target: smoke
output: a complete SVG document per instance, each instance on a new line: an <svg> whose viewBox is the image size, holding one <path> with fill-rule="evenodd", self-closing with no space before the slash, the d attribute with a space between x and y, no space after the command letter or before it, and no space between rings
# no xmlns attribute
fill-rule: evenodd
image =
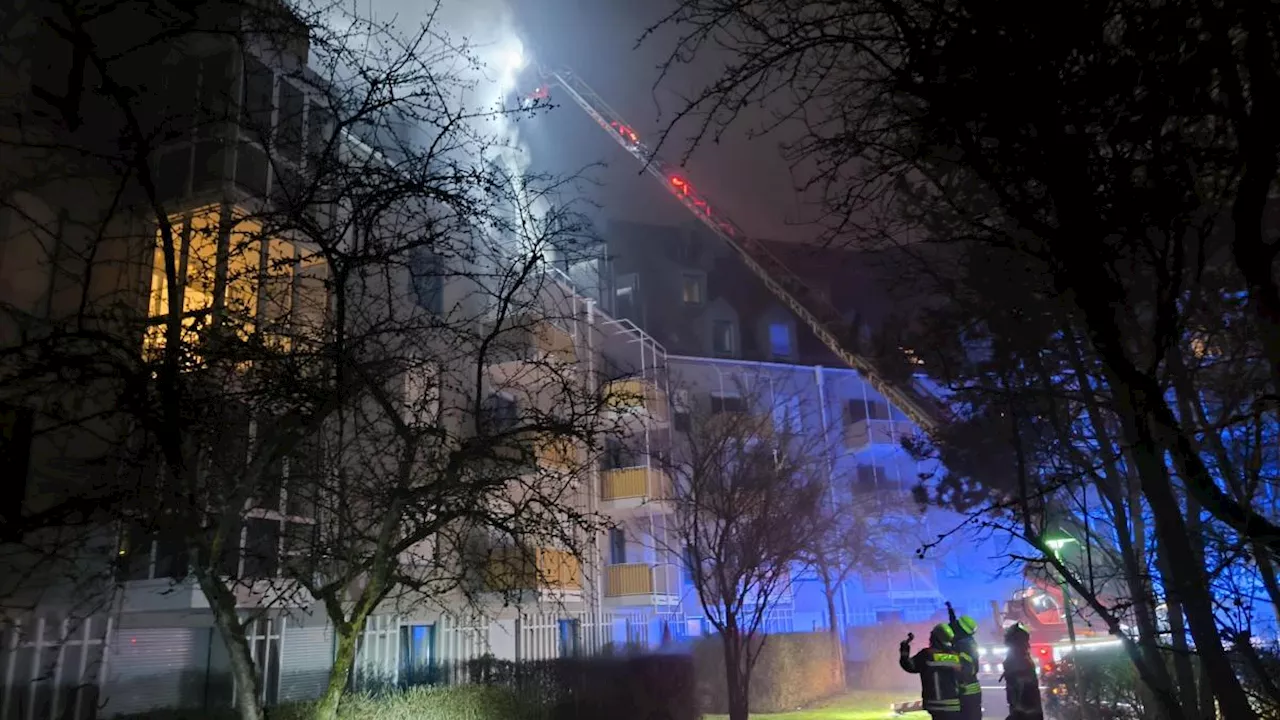
<svg viewBox="0 0 1280 720"><path fill-rule="evenodd" d="M513 116L509 111L519 74L528 61L512 11L504 0L353 0L353 15L374 25L392 28L401 38L415 37L425 26L438 41L434 44L454 47L457 53L445 53L438 61L448 64L467 81L457 88L453 103L475 114L472 130L479 136L494 140L482 158L471 158L471 162L494 163L509 177L523 212L541 218L547 211L544 201L526 198L521 179L527 176L531 161L529 148L520 138Z"/></svg>

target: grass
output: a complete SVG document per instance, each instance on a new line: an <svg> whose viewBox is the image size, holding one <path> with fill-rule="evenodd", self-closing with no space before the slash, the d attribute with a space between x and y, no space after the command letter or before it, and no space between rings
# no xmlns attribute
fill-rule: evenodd
<svg viewBox="0 0 1280 720"><path fill-rule="evenodd" d="M891 708L892 703L910 699L910 694L891 694L855 691L814 705L806 709L776 714L751 714L752 720L883 720L894 717ZM728 716L720 715L706 715L703 720L725 720ZM918 717L915 714L903 717Z"/></svg>

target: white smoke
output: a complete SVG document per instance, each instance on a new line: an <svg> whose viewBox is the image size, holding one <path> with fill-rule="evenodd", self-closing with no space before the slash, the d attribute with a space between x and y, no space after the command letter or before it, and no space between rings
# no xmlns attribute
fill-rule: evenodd
<svg viewBox="0 0 1280 720"><path fill-rule="evenodd" d="M495 162L516 181L526 176L530 165L529 149L521 140L513 117L507 112L516 93L517 76L529 62L511 11L505 0L350 0L353 4L344 9L344 14L379 28L386 28L402 41L417 37L427 27L436 60L467 79L450 102L477 115L472 129L477 135L494 141L486 150L487 157L469 159L473 162ZM536 217L542 217L547 209L544 201L523 197L522 188L517 188L522 208ZM456 49L457 53L437 52L445 46ZM379 40L366 37L364 41L376 44Z"/></svg>

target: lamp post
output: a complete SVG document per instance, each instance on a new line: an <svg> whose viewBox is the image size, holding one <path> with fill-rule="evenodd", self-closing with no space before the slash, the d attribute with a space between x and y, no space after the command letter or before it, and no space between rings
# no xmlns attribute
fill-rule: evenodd
<svg viewBox="0 0 1280 720"><path fill-rule="evenodd" d="M1059 585L1063 598L1063 611L1067 628L1068 637L1073 653L1077 650L1077 643L1070 598L1070 588L1064 573L1058 572ZM1061 563L1061 551L1066 545L1077 542L1076 539L1065 533L1060 532L1059 534L1042 536L1042 543L1051 550L1056 560Z"/></svg>

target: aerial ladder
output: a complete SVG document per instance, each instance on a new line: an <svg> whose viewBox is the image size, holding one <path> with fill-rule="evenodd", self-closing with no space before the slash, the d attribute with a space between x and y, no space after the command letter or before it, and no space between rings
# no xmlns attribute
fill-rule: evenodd
<svg viewBox="0 0 1280 720"><path fill-rule="evenodd" d="M663 160L643 143L635 130L577 75L567 70L539 68L543 84L524 99L530 103L548 100L552 83L559 85L576 104L643 166L673 196L731 248L776 297L792 310L839 359L856 371L891 403L903 412L925 432L932 432L948 416L945 406L909 373L904 381L890 382L873 362L856 350L859 338L830 300L814 291L759 241L749 236L725 214L717 209L696 189L682 169Z"/></svg>

